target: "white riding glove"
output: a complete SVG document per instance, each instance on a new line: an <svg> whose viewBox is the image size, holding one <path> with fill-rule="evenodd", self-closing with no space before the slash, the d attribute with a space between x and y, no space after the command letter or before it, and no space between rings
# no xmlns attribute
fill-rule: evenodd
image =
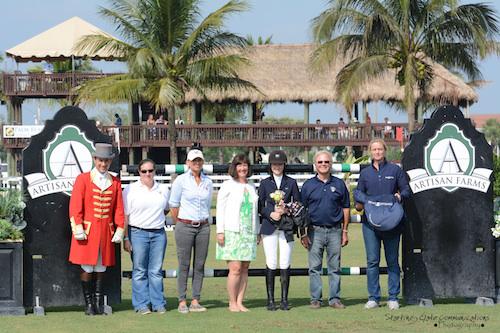
<svg viewBox="0 0 500 333"><path fill-rule="evenodd" d="M85 234L82 224L77 224L74 231L74 236L76 240L86 240L87 238L86 232Z"/></svg>
<svg viewBox="0 0 500 333"><path fill-rule="evenodd" d="M112 238L111 242L116 243L121 243L123 239L124 235L124 229L122 228L117 228Z"/></svg>

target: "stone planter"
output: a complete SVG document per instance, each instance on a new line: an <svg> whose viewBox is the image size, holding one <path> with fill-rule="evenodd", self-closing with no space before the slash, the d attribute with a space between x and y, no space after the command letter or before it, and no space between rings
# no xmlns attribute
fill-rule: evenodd
<svg viewBox="0 0 500 333"><path fill-rule="evenodd" d="M25 310L23 306L23 293L22 284L23 262L23 241L0 241L0 315L25 315Z"/></svg>

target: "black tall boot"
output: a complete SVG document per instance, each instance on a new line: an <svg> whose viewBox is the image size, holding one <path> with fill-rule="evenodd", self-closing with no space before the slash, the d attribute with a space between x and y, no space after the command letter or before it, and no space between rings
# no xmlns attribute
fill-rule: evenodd
<svg viewBox="0 0 500 333"><path fill-rule="evenodd" d="M276 271L277 270L268 269L270 268L266 267L266 279L267 301L267 310L271 311L275 311L276 309L274 298L275 279Z"/></svg>
<svg viewBox="0 0 500 333"><path fill-rule="evenodd" d="M83 294L84 295L85 305L85 315L89 315L91 316L95 315L95 312L93 304L93 282L92 280L90 281L81 281Z"/></svg>
<svg viewBox="0 0 500 333"><path fill-rule="evenodd" d="M95 309L95 314L98 315L103 315L104 313L104 301L103 284L103 280L101 279L97 279L93 282L95 282L94 296L93 298Z"/></svg>
<svg viewBox="0 0 500 333"><path fill-rule="evenodd" d="M290 267L286 268L288 269L280 269L281 292L281 298L280 309L283 310L289 310L288 299L288 295L290 279Z"/></svg>

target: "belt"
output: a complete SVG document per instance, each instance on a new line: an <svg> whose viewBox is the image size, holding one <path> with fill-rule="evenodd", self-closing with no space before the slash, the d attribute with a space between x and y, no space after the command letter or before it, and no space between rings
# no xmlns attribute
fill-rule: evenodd
<svg viewBox="0 0 500 333"><path fill-rule="evenodd" d="M183 223L186 224L191 225L193 227L200 227L200 226L208 223L208 219L197 221L196 221L185 219L178 218L178 221Z"/></svg>
<svg viewBox="0 0 500 333"><path fill-rule="evenodd" d="M129 225L129 227L140 230L148 232L155 232L165 229L163 228L155 229L151 229L143 228L132 226Z"/></svg>
<svg viewBox="0 0 500 333"><path fill-rule="evenodd" d="M339 225L338 224L330 225L316 225L314 224L311 226L316 227L330 229L335 227Z"/></svg>

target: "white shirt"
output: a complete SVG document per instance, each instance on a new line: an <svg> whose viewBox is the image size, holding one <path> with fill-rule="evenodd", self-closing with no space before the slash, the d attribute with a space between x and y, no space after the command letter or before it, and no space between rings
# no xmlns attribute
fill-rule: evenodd
<svg viewBox="0 0 500 333"><path fill-rule="evenodd" d="M128 225L140 228L149 229L160 229L164 227L165 223L165 216L164 211L169 209L168 203L170 192L166 184L160 184L155 181L152 188L150 189L139 181L130 184L123 190L123 199L125 215L128 215Z"/></svg>
<svg viewBox="0 0 500 333"><path fill-rule="evenodd" d="M283 178L283 175L279 176L273 175L277 188L278 189L279 189Z"/></svg>
<svg viewBox="0 0 500 333"><path fill-rule="evenodd" d="M202 173L200 174L201 180L200 184L197 184L191 170L188 170L187 172L178 176L172 184L171 195L169 201L169 207L174 208L179 207L178 218L196 221L201 221L209 218L212 197L213 185L212 181L209 177Z"/></svg>
<svg viewBox="0 0 500 333"><path fill-rule="evenodd" d="M92 182L103 191L107 189L112 183L112 179L109 173L107 172L103 173L99 172L96 168L93 168L90 173L91 179Z"/></svg>

